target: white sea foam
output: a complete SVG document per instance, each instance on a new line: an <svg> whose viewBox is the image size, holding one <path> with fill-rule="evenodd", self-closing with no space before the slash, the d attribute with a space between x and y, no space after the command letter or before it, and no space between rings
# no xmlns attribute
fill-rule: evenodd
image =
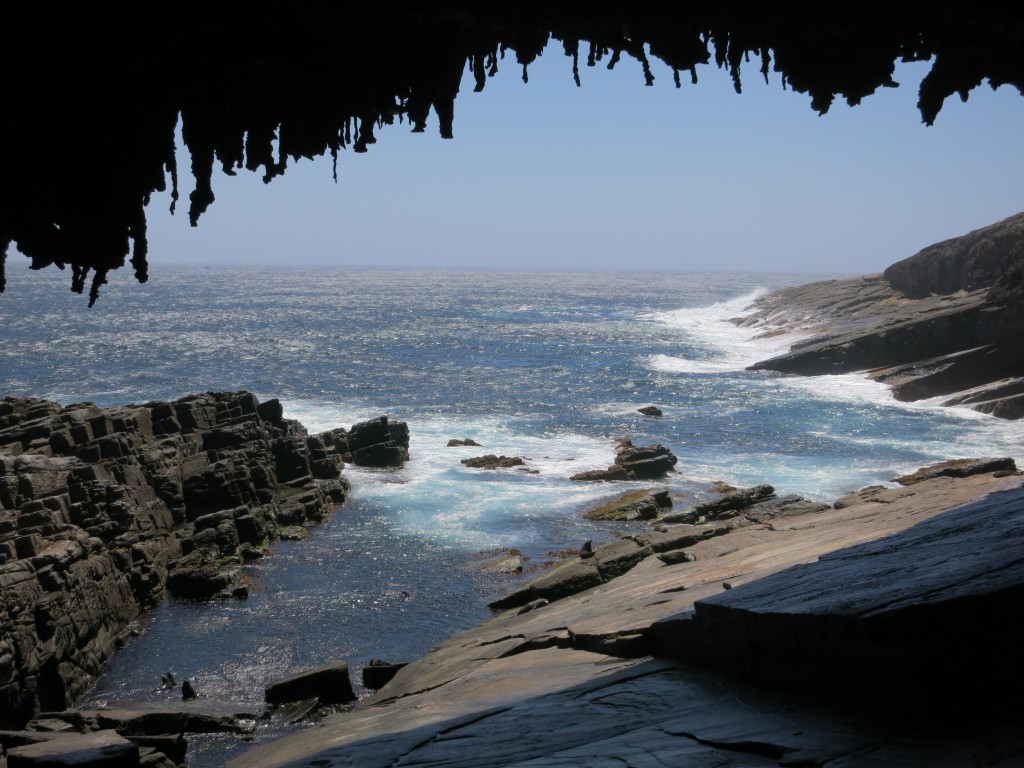
<svg viewBox="0 0 1024 768"><path fill-rule="evenodd" d="M761 288L739 297L707 306L651 313L641 318L665 326L679 333L695 352L690 358L656 353L649 358L649 366L655 371L669 373L722 373L742 370L754 363L787 351L790 345L802 337L798 334L787 334L764 338L755 338L759 330L741 327L729 321L746 311L756 299L765 294L768 290Z"/></svg>
<svg viewBox="0 0 1024 768"><path fill-rule="evenodd" d="M377 504L407 533L423 536L471 550L528 544L535 535L530 521L569 514L589 500L608 494L606 488L568 482L572 474L609 465L614 460L614 440L558 431L539 435L523 429L516 418L487 417L473 418L417 418L410 425L410 461L397 471L347 467L345 471L354 484L354 498ZM382 412L362 406L306 401L288 401L285 405L286 417L300 419L311 432L345 426ZM462 465L461 459L490 454L524 457L526 466L495 470L472 469ZM482 447L447 447L450 438L473 438Z"/></svg>

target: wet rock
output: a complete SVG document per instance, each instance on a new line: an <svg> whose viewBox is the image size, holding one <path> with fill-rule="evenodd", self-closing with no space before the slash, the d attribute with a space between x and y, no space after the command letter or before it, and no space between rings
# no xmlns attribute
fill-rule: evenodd
<svg viewBox="0 0 1024 768"><path fill-rule="evenodd" d="M652 405L648 405L650 406L645 406L638 409L637 408L638 412L644 415L652 417L660 417L664 415L661 409Z"/></svg>
<svg viewBox="0 0 1024 768"><path fill-rule="evenodd" d="M294 675L271 682L265 689L265 700L270 704L279 704L312 698L316 698L325 705L350 703L356 699L349 676L347 663L339 662L304 671Z"/></svg>
<svg viewBox="0 0 1024 768"><path fill-rule="evenodd" d="M517 574L523 572L523 558L521 554L518 550L501 551L496 557L494 555L484 563L481 568L484 572L495 573Z"/></svg>
<svg viewBox="0 0 1024 768"><path fill-rule="evenodd" d="M460 460L462 464L470 468L493 469L506 468L522 466L526 463L522 457L513 457L499 456L492 454L488 454L483 456Z"/></svg>
<svg viewBox="0 0 1024 768"><path fill-rule="evenodd" d="M690 524L707 521L724 520L734 517L755 505L775 498L774 488L770 485L763 484L749 488L730 491L722 494L716 499L696 504L689 509L680 513L663 516L663 521L673 523L685 523Z"/></svg>
<svg viewBox="0 0 1024 768"><path fill-rule="evenodd" d="M463 439L459 439L453 438L448 441L447 447L459 447L463 446L472 447L483 447L477 442L471 438Z"/></svg>
<svg viewBox="0 0 1024 768"><path fill-rule="evenodd" d="M677 457L667 448L661 445L635 446L626 438L620 442L616 452L615 464L604 470L595 470L578 473L569 478L574 481L615 480L639 480L660 477L673 470L677 462Z"/></svg>
<svg viewBox="0 0 1024 768"><path fill-rule="evenodd" d="M298 541L306 539L308 536L308 531L304 526L292 525L281 529L278 533L279 538L284 541Z"/></svg>
<svg viewBox="0 0 1024 768"><path fill-rule="evenodd" d="M347 443L352 462L358 466L377 467L399 467L408 459L409 433L407 424L403 422L390 422L387 416L382 416L353 425L347 434Z"/></svg>
<svg viewBox="0 0 1024 768"><path fill-rule="evenodd" d="M645 520L653 519L664 513L672 507L672 501L667 490L653 490L653 489L628 493L584 513L582 517L595 520L617 520L622 521Z"/></svg>

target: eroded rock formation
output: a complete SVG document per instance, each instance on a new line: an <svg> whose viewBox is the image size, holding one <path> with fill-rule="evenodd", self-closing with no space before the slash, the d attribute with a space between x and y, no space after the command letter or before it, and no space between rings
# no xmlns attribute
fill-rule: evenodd
<svg viewBox="0 0 1024 768"><path fill-rule="evenodd" d="M213 170L260 172L266 182L285 172L290 161L330 154L335 164L342 149L364 153L382 128L406 121L421 132L431 110L437 115L442 136L453 136L454 104L465 70L471 71L476 91L501 67L515 67L526 80L529 66L553 40L567 57L566 72L580 83L579 65L612 67L625 57L636 67L638 83L653 84L650 57L670 66L678 88L683 74L696 83L698 67L711 64L728 69L738 91L744 65L767 79L771 70L780 73L783 86L809 95L812 109L825 113L838 95L852 105L892 82L895 61L935 61L920 88L920 111L931 124L949 95L966 96L984 81L1024 88L1021 12L1015 7L954 2L843 2L747 4L548 4L391 4L354 7L306 0L290 4L279 33L263 14L242 12L231 4L157 15L122 7L68 6L56 14L46 5L19 4L6 12L0 103L6 116L0 131L0 291L4 289L3 264L12 241L37 267L71 266L71 288L96 300L110 270L121 268L128 257L139 281L148 280L145 207L153 193L171 190L172 209L178 200L175 136L179 120L197 188L190 194L188 215L193 225L214 201Z"/></svg>
<svg viewBox="0 0 1024 768"><path fill-rule="evenodd" d="M175 401L102 409L87 403L64 406L29 398L3 398L0 408L0 726L18 726L38 710L61 710L82 693L138 614L160 601L168 587L180 597L207 597L231 586L224 564L259 555L281 526L319 521L344 501L347 484L339 474L349 452L345 430L311 437L299 423L283 418L279 401L260 402L250 393L203 393Z"/></svg>

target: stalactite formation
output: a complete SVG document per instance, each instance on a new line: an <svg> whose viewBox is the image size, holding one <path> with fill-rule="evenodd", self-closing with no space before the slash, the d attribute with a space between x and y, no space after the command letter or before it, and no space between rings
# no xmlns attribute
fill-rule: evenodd
<svg viewBox="0 0 1024 768"><path fill-rule="evenodd" d="M741 71L752 66L767 81L774 70L784 86L809 95L811 108L824 114L838 95L854 106L881 87L891 87L895 61L933 61L919 91L919 109L926 124L935 120L948 95L964 98L985 81L1024 88L1024 10L987 3L939 2L784 2L753 4L680 4L626 3L598 8L588 3L463 5L451 2L425 4L379 3L368 9L298 0L279 23L243 11L232 2L203 8L202 17L180 10L157 21L142 11L78 4L54 14L38 3L4 11L7 40L1 54L0 100L6 117L0 124L0 293L7 250L12 241L34 268L72 266L72 290L83 293L88 282L92 305L110 270L122 268L128 255L139 282L148 277L145 204L171 180L172 211L179 195L174 139L179 118L195 181L188 212L193 226L214 201L214 167L228 174L261 169L265 183L285 172L288 161L331 154L336 166L340 150L365 152L385 126L407 121L414 131L424 131L430 112L437 116L442 137L454 136L454 104L465 70L479 92L498 69L515 63L527 80L531 63L555 40L567 58L567 74L580 84L579 65L615 67L624 57L638 62L638 83L653 84L652 58L669 66L677 88L685 71L696 84L698 66L713 64L729 71L737 92L742 89Z"/></svg>

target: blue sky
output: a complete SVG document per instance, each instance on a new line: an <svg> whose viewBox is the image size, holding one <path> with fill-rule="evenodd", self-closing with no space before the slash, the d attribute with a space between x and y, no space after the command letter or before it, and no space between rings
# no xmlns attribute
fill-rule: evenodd
<svg viewBox="0 0 1024 768"><path fill-rule="evenodd" d="M570 60L551 44L523 83L515 59L509 57L482 93L474 93L468 76L455 106L455 139L442 140L433 121L425 134L411 134L407 125L384 126L367 154L340 153L337 184L333 183L330 158L290 163L285 175L264 186L258 174L214 175L215 202L193 230L186 215L190 178L183 172L183 209L171 218L168 197L155 196L148 210L154 276L163 263L300 264L705 270L866 273L879 270L929 244L993 222L1024 209L1023 97L1013 88L976 88L967 104L949 99L933 127L923 126L916 108L917 88L928 64L899 65L895 78L902 87L882 90L852 109L839 99L825 117L810 110L810 97L783 90L777 73L766 86L755 65L746 67L743 95L736 95L727 74L711 66L698 69L700 84L674 88L671 72L654 61L655 86L645 87L640 64L625 57L614 70L581 67L582 88L574 86ZM179 168L189 168L188 155L179 155Z"/></svg>

